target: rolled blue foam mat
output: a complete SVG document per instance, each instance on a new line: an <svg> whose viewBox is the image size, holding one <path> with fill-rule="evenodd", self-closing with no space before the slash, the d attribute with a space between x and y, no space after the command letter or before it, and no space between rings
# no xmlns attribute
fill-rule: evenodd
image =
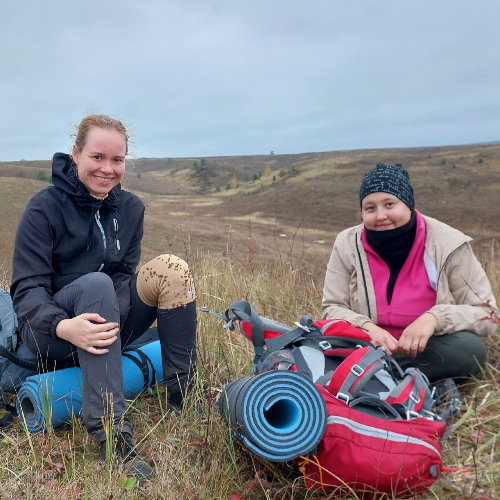
<svg viewBox="0 0 500 500"><path fill-rule="evenodd" d="M320 392L310 380L299 374L289 371L271 371L265 373L236 380L226 385L219 400L219 410L227 419L239 439L248 450L265 459L278 462L289 461L314 450L324 434L326 423L326 407Z"/></svg>
<svg viewBox="0 0 500 500"><path fill-rule="evenodd" d="M32 432L39 432L46 429L49 420L53 428L57 428L70 421L73 415L80 417L82 408L81 390L82 386L82 376L80 368L74 367L28 377L19 390L16 404L18 414L22 422L26 422L28 429ZM155 341L134 350L125 352L122 358L123 376L123 390L125 398L132 398L136 396L145 388L163 380L160 341Z"/></svg>

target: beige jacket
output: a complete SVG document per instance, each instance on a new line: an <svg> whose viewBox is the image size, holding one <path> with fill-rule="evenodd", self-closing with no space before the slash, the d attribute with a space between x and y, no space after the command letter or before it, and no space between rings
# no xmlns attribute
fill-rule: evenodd
<svg viewBox="0 0 500 500"><path fill-rule="evenodd" d="M437 328L435 336L465 330L484 336L496 332L497 325L485 317L489 316L491 309L483 305L486 301L498 311L489 281L481 265L475 256L470 245L471 238L459 231L431 217L423 216L426 226L426 235L424 259L430 282L437 294L436 305L429 310L437 319ZM362 224L343 231L337 236L327 268L323 294L323 318L337 318L346 319L358 327L369 320L377 325L376 297L366 254L361 241L361 232L364 226Z"/></svg>

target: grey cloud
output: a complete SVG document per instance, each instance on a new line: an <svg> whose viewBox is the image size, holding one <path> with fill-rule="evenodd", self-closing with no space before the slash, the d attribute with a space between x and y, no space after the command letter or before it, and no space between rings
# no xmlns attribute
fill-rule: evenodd
<svg viewBox="0 0 500 500"><path fill-rule="evenodd" d="M88 111L108 112L134 125L137 156L189 156L283 152L317 151L350 148L429 145L498 139L500 91L500 10L496 1L422 1L414 3L386 0L351 2L276 0L231 1L115 0L78 3L56 0L48 2L28 1L0 5L0 17L4 19L0 35L0 159L49 158L55 150L69 150L69 128Z"/></svg>

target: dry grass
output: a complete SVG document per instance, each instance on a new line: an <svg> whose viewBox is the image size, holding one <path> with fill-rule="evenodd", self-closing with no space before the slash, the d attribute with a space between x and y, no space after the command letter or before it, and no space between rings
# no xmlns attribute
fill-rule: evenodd
<svg viewBox="0 0 500 500"><path fill-rule="evenodd" d="M136 441L156 468L156 477L144 486L133 485L120 470L110 472L97 461L97 447L79 421L42 435L28 436L20 422L6 432L0 434L0 498L99 498L229 499L232 492L243 499L310 499L322 497L319 493L305 490L303 482L283 466L264 462L246 452L233 439L225 421L218 415L214 402L225 383L248 374L253 353L252 346L237 333L224 331L218 319L199 313L199 384L208 387L208 402L196 390L183 415L164 414L161 394L143 394L130 404L129 414L136 431ZM199 296L198 305L221 312L234 300L247 299L261 314L291 324L304 313L319 318L324 259L294 259L287 255L273 262L256 262L250 253L243 262L217 254L192 252L188 257L196 277ZM500 497L500 443L498 438L500 425L500 386L498 382L500 369L500 341L497 336L488 341L490 350L488 366L483 376L463 387L464 407L455 424L453 435L444 447L444 465L471 471L444 473L424 499L494 499ZM486 266L498 297L499 276L494 254L488 254ZM332 498L355 499L355 494L347 493ZM207 411L202 415L195 410L202 404Z"/></svg>

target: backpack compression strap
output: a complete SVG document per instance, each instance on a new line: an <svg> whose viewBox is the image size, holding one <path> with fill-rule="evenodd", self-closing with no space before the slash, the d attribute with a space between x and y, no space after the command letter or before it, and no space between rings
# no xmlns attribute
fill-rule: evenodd
<svg viewBox="0 0 500 500"><path fill-rule="evenodd" d="M333 374L327 389L334 396L348 404L350 400L358 394L370 379L374 373L384 368L384 364L381 359L387 355L383 349L368 346L359 348L350 354L339 366Z"/></svg>
<svg viewBox="0 0 500 500"><path fill-rule="evenodd" d="M264 353L264 324L260 317L247 301L241 301L233 302L226 310L225 316L229 330L234 330L233 321L238 319L246 321L251 324L252 332L252 342L254 346L255 357L253 363L253 375L259 373L262 363L262 357ZM233 312L234 316L229 316L229 311Z"/></svg>
<svg viewBox="0 0 500 500"><path fill-rule="evenodd" d="M425 376L417 368L409 368L405 371L403 380L390 392L386 399L387 403L391 404L399 404L403 405L406 411L408 419L420 416L433 418L436 415L432 412L433 400L429 386Z"/></svg>

